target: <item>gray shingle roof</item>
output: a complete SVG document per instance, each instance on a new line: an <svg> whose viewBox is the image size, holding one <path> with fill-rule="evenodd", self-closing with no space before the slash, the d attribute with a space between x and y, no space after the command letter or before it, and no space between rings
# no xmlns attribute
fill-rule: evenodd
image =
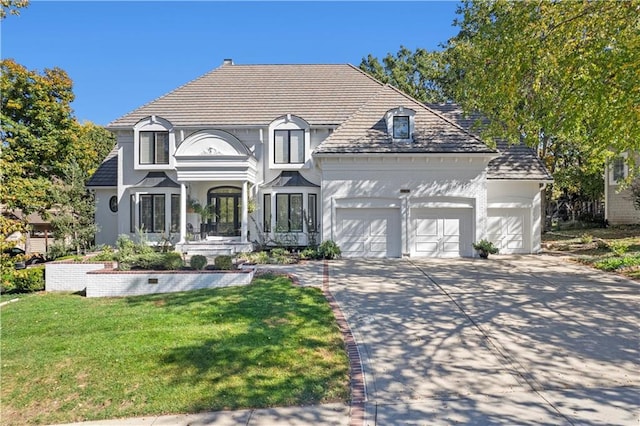
<svg viewBox="0 0 640 426"><path fill-rule="evenodd" d="M277 177L268 183L263 186L268 187L318 187L320 186L309 181L305 178L297 171L282 171Z"/></svg>
<svg viewBox="0 0 640 426"><path fill-rule="evenodd" d="M224 65L133 111L115 120L106 127L112 128L131 127L143 118L153 115L163 117L176 126L229 125L265 125L279 117L290 113L301 117L312 125L329 124L340 124L350 116L380 88L381 84L352 65L342 64L338 65Z"/></svg>
<svg viewBox="0 0 640 426"><path fill-rule="evenodd" d="M447 118L394 88L387 85L379 89L378 93L367 102L350 118L336 130L316 148L315 153L322 154L366 153L494 153L498 151L488 147L479 137L468 132ZM384 118L386 111L400 106L415 110L415 127L412 143L396 142L392 143Z"/></svg>
<svg viewBox="0 0 640 426"><path fill-rule="evenodd" d="M110 152L89 180L86 186L89 187L117 187L117 173L118 153L118 149L116 145Z"/></svg>
<svg viewBox="0 0 640 426"><path fill-rule="evenodd" d="M554 180L534 150L524 145L510 145L506 142L502 141L497 141L496 146L502 155L492 160L488 165L487 174L487 178L495 180L501 179L522 180L549 181ZM472 114L465 116L460 106L455 104L428 104L429 107L436 110L470 132L478 134L481 132L482 124L485 120L483 116L479 114Z"/></svg>
<svg viewBox="0 0 640 426"><path fill-rule="evenodd" d="M179 188L180 184L177 183L167 176L165 172L148 172L146 176L141 181L134 185L134 187L145 188L161 188L159 187L168 188Z"/></svg>

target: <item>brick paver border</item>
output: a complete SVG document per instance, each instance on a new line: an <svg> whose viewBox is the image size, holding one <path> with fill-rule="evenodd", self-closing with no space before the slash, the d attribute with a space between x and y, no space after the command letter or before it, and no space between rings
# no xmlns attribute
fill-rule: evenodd
<svg viewBox="0 0 640 426"><path fill-rule="evenodd" d="M343 336L347 352L349 357L350 371L351 403L350 426L362 426L364 422L365 400L366 395L364 377L360 354L352 332L340 307L331 292L329 286L329 263L325 259L323 267L323 280L322 291L332 309L338 325Z"/></svg>

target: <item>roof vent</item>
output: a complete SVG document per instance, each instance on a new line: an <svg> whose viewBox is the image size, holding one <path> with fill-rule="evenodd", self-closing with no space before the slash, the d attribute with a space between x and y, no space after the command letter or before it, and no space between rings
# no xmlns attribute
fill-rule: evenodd
<svg viewBox="0 0 640 426"><path fill-rule="evenodd" d="M229 58L223 60L223 65L232 65L234 64L233 59Z"/></svg>

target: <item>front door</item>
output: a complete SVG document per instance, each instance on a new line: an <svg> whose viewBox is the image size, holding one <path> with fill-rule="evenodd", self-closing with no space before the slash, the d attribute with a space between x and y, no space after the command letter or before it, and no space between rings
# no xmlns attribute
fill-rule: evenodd
<svg viewBox="0 0 640 426"><path fill-rule="evenodd" d="M240 223L241 201L241 189L233 187L219 187L209 190L207 200L213 211L213 217L208 221L211 235L220 236L241 236Z"/></svg>

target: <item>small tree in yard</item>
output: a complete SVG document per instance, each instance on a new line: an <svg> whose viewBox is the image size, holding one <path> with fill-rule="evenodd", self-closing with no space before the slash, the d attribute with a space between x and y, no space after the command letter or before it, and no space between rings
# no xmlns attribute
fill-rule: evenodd
<svg viewBox="0 0 640 426"><path fill-rule="evenodd" d="M67 242L79 253L85 250L90 246L98 227L94 224L95 205L93 195L85 189L86 174L75 161L66 167L64 180L56 180L52 188L52 197L54 204L51 215L51 222L55 238Z"/></svg>

